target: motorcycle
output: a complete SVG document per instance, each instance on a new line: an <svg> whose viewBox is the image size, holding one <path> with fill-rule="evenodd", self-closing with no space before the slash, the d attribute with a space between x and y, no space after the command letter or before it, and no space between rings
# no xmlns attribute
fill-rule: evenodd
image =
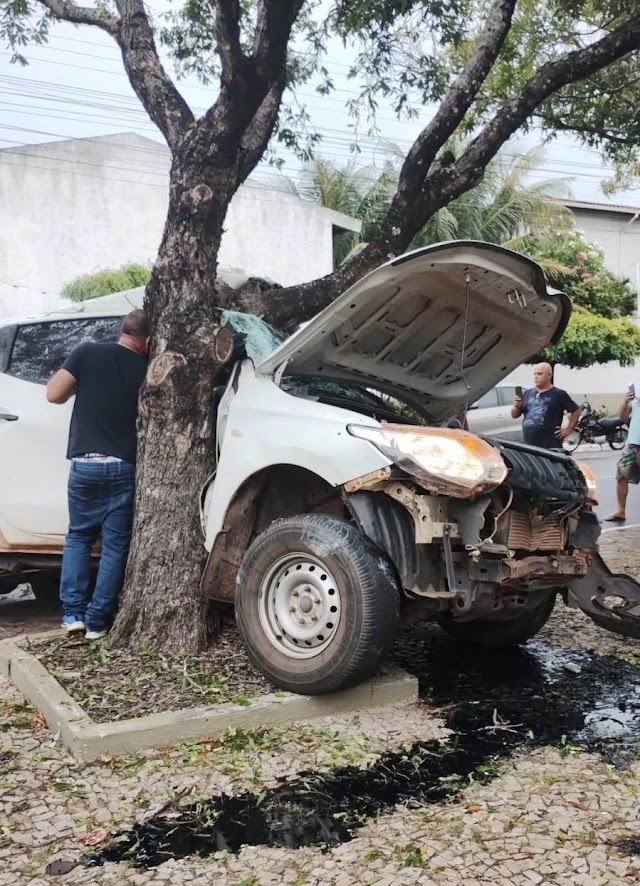
<svg viewBox="0 0 640 886"><path fill-rule="evenodd" d="M592 409L588 401L584 401L580 406L581 412L579 422L575 429L563 442L564 450L570 453L575 451L581 443L593 443L601 445L607 443L612 450L619 450L625 447L628 433L628 419L622 420L616 416L610 417Z"/></svg>

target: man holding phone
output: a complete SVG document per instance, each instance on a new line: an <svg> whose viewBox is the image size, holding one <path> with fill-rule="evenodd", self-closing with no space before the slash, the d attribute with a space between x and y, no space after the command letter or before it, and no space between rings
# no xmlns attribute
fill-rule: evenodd
<svg viewBox="0 0 640 886"><path fill-rule="evenodd" d="M631 416L626 446L618 462L616 478L617 510L603 519L613 522L624 522L626 518L626 503L628 495L629 483L638 484L640 480L640 399L636 396L635 385L629 384L627 393L620 408L619 416L621 420L625 421Z"/></svg>
<svg viewBox="0 0 640 886"><path fill-rule="evenodd" d="M533 373L534 387L523 392L517 388L510 416L515 419L523 415L523 439L526 444L553 450L561 448L563 440L574 431L580 416L580 409L567 392L554 386L552 382L553 371L549 363L541 363L534 366ZM561 427L565 412L570 414L569 422L566 428Z"/></svg>

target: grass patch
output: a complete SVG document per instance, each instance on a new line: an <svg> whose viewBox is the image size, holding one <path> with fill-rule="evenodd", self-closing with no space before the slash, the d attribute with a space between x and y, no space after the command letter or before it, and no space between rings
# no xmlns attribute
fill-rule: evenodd
<svg viewBox="0 0 640 886"><path fill-rule="evenodd" d="M198 655L158 653L146 647L135 652L109 648L107 642L87 642L81 637L66 637L32 644L31 651L95 722L117 721L159 712L225 703L247 706L254 697L272 692L273 688L251 665L240 642L234 626L228 624L212 649Z"/></svg>

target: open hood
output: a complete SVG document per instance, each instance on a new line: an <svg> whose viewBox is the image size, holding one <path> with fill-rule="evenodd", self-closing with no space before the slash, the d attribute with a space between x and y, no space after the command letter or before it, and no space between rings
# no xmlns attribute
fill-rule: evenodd
<svg viewBox="0 0 640 886"><path fill-rule="evenodd" d="M417 407L431 421L440 423L480 397L525 360L562 336L571 312L570 299L562 293L548 289L541 268L532 260L499 246L475 241L459 241L434 245L397 257L367 275L289 338L256 368L260 374L300 375L339 379L386 393Z"/></svg>

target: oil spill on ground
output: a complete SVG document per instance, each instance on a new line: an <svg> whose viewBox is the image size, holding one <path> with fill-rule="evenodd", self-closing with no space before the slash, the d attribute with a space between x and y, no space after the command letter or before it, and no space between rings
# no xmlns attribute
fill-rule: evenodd
<svg viewBox="0 0 640 886"><path fill-rule="evenodd" d="M181 807L117 835L101 853L84 855L85 865L127 860L143 867L152 867L169 859L194 855L203 857L222 849L237 851L243 844L284 846L335 845L345 841L370 818L400 803L419 805L439 802L467 785L471 773L476 781L492 779L497 763L521 748L571 743L602 752L607 760L622 766L640 750L640 669L614 658L597 657L585 652L570 652L535 641L517 652L477 652L464 647L420 625L404 633L393 654L396 662L420 678L421 695L428 704L439 708L453 734L446 743L432 741L416 744L410 749L382 755L375 765L365 770L350 766L327 772L308 772L271 790L229 797L222 795Z"/></svg>
<svg viewBox="0 0 640 886"><path fill-rule="evenodd" d="M625 839L620 839L614 844L622 856L639 857L640 855L640 839L636 838L629 838Z"/></svg>

